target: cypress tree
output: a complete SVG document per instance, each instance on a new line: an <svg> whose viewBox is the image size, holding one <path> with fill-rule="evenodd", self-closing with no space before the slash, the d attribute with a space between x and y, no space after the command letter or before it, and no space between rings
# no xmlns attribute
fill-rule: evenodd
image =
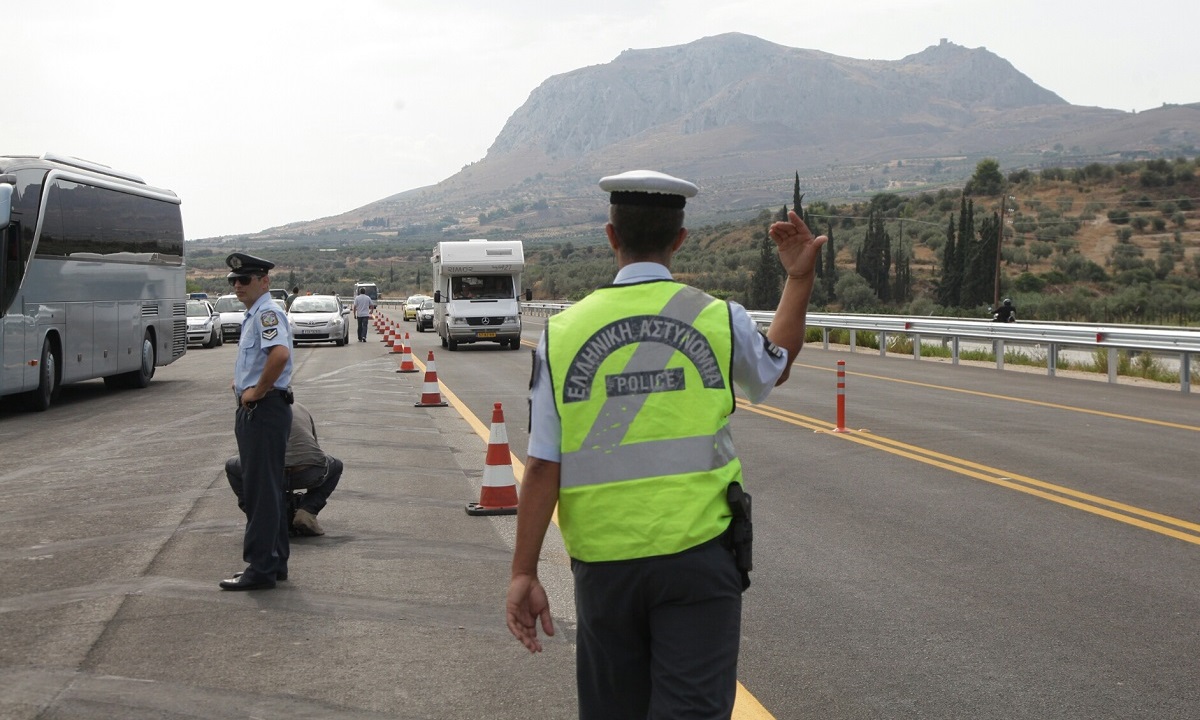
<svg viewBox="0 0 1200 720"><path fill-rule="evenodd" d="M781 294L781 288L784 277L782 266L778 258L777 247L767 232L764 232L760 245L760 255L756 268L751 277L747 299L747 308L754 310L769 310L777 308ZM787 217L787 208L785 205L780 215L785 221Z"/></svg>
<svg viewBox="0 0 1200 720"><path fill-rule="evenodd" d="M943 249L941 275L937 290L938 303L947 308L958 306L960 279L956 273L957 263L956 233L954 216L951 214L946 231L946 241Z"/></svg>
<svg viewBox="0 0 1200 720"><path fill-rule="evenodd" d="M995 256L999 222L998 215L994 213L991 217L985 217L980 226L978 240L974 245L967 272L964 278L962 296L962 306L968 308L991 303L994 291Z"/></svg>
<svg viewBox="0 0 1200 720"><path fill-rule="evenodd" d="M971 258L976 251L975 224L973 214L973 200L967 200L964 195L960 202L960 213L958 229L958 237L955 260L956 264L955 272L957 285L955 297L955 307L966 307L969 302L968 296L964 289L969 281L967 274Z"/></svg>
<svg viewBox="0 0 1200 720"><path fill-rule="evenodd" d="M827 301L832 301L835 297L834 288L836 284L838 274L836 266L836 253L834 239L834 229L831 221L826 234L828 239L826 244L823 280L825 287Z"/></svg>
<svg viewBox="0 0 1200 720"><path fill-rule="evenodd" d="M872 207L868 216L868 229L861 248L856 258L856 272L865 279L880 300L886 302L890 299L889 274L891 261L890 250L890 238L884 228L884 223L881 213Z"/></svg>

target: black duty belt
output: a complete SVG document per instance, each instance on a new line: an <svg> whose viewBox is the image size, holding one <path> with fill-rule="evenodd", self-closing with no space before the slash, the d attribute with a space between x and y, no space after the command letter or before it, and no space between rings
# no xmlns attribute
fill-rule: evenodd
<svg viewBox="0 0 1200 720"><path fill-rule="evenodd" d="M261 401L273 397L279 397L287 403L292 405L294 398L294 394L290 388L274 388L265 393L259 398L255 402ZM237 395L237 404L241 406L241 394Z"/></svg>

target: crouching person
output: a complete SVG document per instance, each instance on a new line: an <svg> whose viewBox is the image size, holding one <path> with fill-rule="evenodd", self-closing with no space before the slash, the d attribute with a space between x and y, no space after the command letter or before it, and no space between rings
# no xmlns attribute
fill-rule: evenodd
<svg viewBox="0 0 1200 720"><path fill-rule="evenodd" d="M343 462L324 452L319 445L314 421L310 412L299 401L292 404L292 421L285 458L285 475L288 487L287 492L304 488L305 492L291 521L291 531L295 534L307 536L317 536L325 534L316 517L325 506L329 497L336 487L343 471ZM238 500L239 509L245 510L243 494L243 480L240 459L236 456L227 460L225 468L228 480Z"/></svg>

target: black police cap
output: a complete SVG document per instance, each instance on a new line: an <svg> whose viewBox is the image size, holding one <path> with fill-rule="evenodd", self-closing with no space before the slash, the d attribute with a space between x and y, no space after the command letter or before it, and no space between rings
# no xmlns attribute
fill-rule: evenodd
<svg viewBox="0 0 1200 720"><path fill-rule="evenodd" d="M254 274L265 274L275 267L274 263L245 253L231 253L224 262L232 269L227 277L247 276Z"/></svg>

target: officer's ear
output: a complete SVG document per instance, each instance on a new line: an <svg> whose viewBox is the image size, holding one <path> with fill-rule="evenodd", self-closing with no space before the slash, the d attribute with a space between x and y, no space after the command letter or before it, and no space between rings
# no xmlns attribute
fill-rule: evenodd
<svg viewBox="0 0 1200 720"><path fill-rule="evenodd" d="M672 254L678 251L686 239L688 233L686 228L681 227L677 236L671 247L671 252Z"/></svg>
<svg viewBox="0 0 1200 720"><path fill-rule="evenodd" d="M605 225L605 231L607 239L611 249L615 252L619 252L620 246L620 242L616 232L615 226L610 222Z"/></svg>

